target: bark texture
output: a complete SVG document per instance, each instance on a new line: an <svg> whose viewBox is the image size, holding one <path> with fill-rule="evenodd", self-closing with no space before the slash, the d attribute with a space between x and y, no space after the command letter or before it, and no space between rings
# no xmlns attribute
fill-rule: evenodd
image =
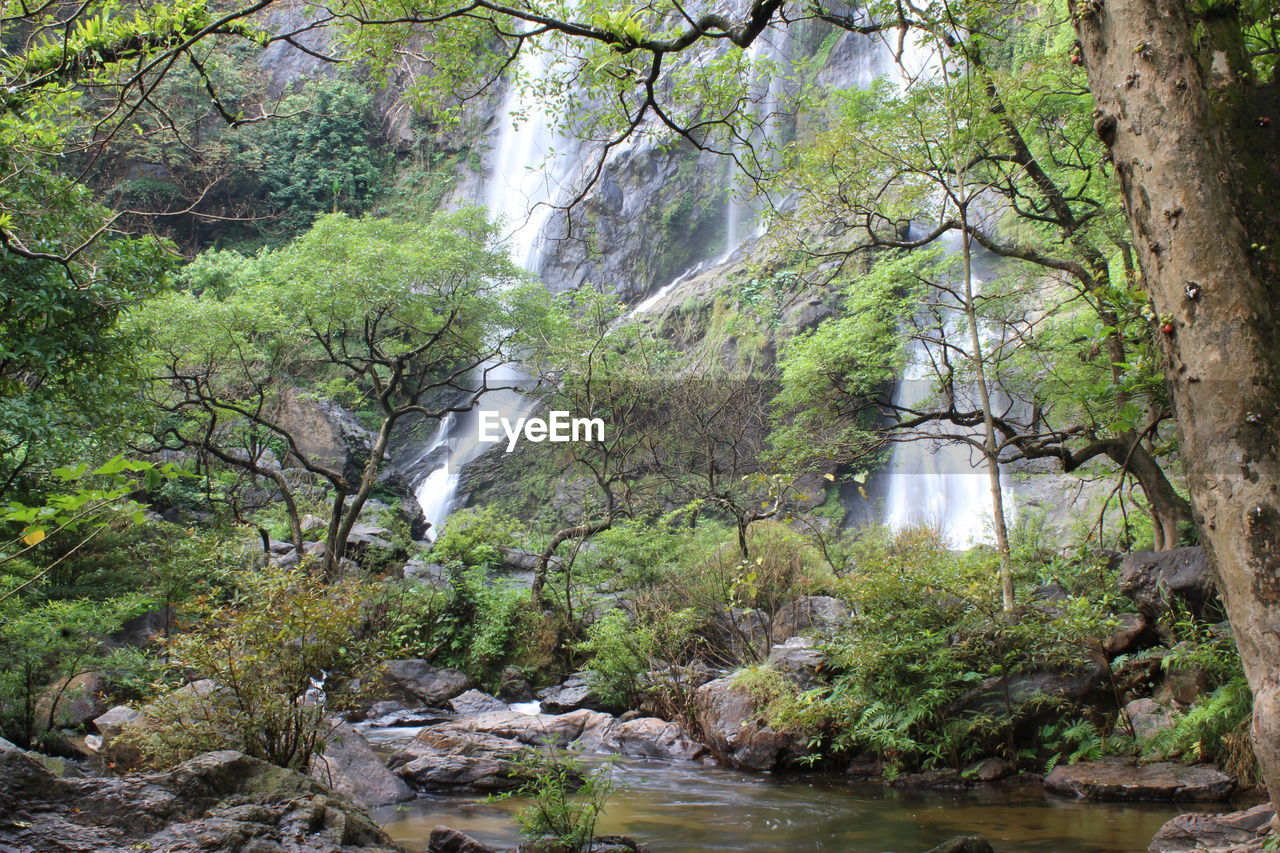
<svg viewBox="0 0 1280 853"><path fill-rule="evenodd" d="M1280 279L1277 274L1280 207L1268 197L1280 190L1280 140L1270 118L1276 115L1276 84L1255 84L1250 73L1236 4L1219 4L1198 15L1189 0L1091 0L1072 9L1097 109L1094 127L1109 147L1118 174L1164 349L1195 517L1218 575L1255 701L1254 743L1272 797L1280 797Z"/></svg>

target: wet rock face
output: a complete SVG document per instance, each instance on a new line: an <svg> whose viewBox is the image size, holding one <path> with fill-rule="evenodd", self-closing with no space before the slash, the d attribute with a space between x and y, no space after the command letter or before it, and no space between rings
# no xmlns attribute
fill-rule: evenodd
<svg viewBox="0 0 1280 853"><path fill-rule="evenodd" d="M1179 548L1157 552L1133 552L1124 556L1119 579L1120 591L1133 600L1144 617L1153 624L1172 610L1172 601L1179 600L1188 605L1198 618L1221 618L1217 613L1222 609L1217 597L1215 580L1203 549L1197 546Z"/></svg>
<svg viewBox="0 0 1280 853"><path fill-rule="evenodd" d="M251 850L255 853L398 853L404 852L352 803L317 781L232 751L206 752L168 772L115 778L57 779L26 753L0 746L0 813L10 820L0 822L0 848L36 852L146 850L157 853L197 850Z"/></svg>
<svg viewBox="0 0 1280 853"><path fill-rule="evenodd" d="M1183 814L1169 821L1155 835L1148 848L1148 853L1189 853L1193 851L1218 851L1222 853L1261 853L1266 838L1270 836L1269 825L1276 814L1270 804L1261 804L1245 811L1221 814Z"/></svg>
<svg viewBox="0 0 1280 853"><path fill-rule="evenodd" d="M1166 762L1140 765L1129 759L1114 758L1057 767L1046 777L1044 783L1047 790L1062 795L1095 800L1186 801L1221 801L1229 798L1235 788L1235 777L1207 766L1188 766Z"/></svg>

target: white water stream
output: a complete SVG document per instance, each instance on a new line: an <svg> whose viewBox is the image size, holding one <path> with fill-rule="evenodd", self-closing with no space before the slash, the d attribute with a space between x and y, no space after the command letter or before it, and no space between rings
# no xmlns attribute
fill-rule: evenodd
<svg viewBox="0 0 1280 853"><path fill-rule="evenodd" d="M484 199L489 217L499 223L512 260L526 269L537 272L543 262L543 230L571 170L574 148L572 141L557 132L543 102L532 85L554 71L543 52L525 49L519 56L517 72L508 84L497 119L498 136L488 162ZM485 392L469 411L452 413L442 420L434 438L423 451L423 458L434 454L442 458L417 487L416 496L428 524L428 537L434 540L455 504L462 470L493 444L479 440L479 411L494 412L512 422L529 414L537 402L516 389L528 384L530 377L514 363L490 361L480 365L471 378L476 389L485 383L498 389Z"/></svg>

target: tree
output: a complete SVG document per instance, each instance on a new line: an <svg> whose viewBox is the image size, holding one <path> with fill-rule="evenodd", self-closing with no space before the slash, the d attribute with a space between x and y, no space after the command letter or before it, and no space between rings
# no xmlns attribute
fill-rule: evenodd
<svg viewBox="0 0 1280 853"><path fill-rule="evenodd" d="M1127 0L1116 3L1071 3L1071 11L1096 108L1094 124L1119 177L1146 290L1159 317L1161 344L1197 523L1217 573L1254 699L1253 744L1274 802L1280 795L1280 620L1280 352L1280 209L1273 199L1280 173L1280 150L1272 123L1280 97L1280 11L1272 2L1194 3L1184 0Z"/></svg>
<svg viewBox="0 0 1280 853"><path fill-rule="evenodd" d="M156 442L147 448L194 449L222 464L248 472L270 484L285 504L296 547L303 548L296 482L279 463L301 468L327 485L329 509L322 569L330 577L337 572L352 528L377 483L393 432L412 418L437 421L449 413L469 409L492 384L488 375L540 328L547 311L535 286L520 286L522 274L511 264L482 214L474 210L435 218L425 226L352 219L340 214L322 217L305 236L240 268L226 293L186 291L152 301L134 320L154 342L148 364L154 378L152 398L160 415L153 427ZM310 454L284 414L291 394L323 395L340 391L355 397L374 427L367 456L350 472Z"/></svg>

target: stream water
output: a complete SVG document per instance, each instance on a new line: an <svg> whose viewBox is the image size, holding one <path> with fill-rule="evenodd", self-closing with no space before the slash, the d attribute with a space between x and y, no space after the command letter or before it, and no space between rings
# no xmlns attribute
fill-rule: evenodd
<svg viewBox="0 0 1280 853"><path fill-rule="evenodd" d="M1187 810L1171 804L1105 804L1046 798L1039 789L956 793L904 792L873 785L853 785L824 776L771 776L652 760L624 759L614 764L615 791L597 829L600 834L630 834L660 853L699 853L703 851L883 853L920 853L955 835L980 833L1001 853L1131 853L1142 850L1166 819ZM518 840L514 812L523 805L519 799L491 802L482 795L437 794L374 812L388 834L411 849L422 849L433 827L444 824L497 847L514 847Z"/></svg>

